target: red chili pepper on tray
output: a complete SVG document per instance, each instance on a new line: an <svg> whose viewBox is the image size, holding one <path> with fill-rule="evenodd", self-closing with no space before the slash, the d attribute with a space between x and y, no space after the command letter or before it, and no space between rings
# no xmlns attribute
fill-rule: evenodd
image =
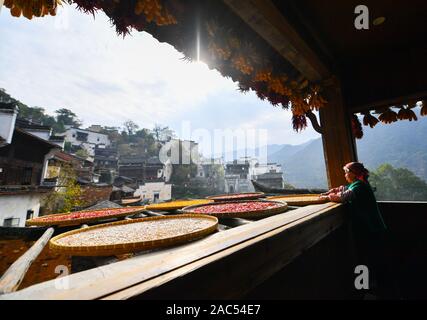
<svg viewBox="0 0 427 320"><path fill-rule="evenodd" d="M128 212L130 213L135 211L135 208L117 208L119 209L108 210L86 211L72 212L68 214L61 214L56 216L54 215L49 215L44 217L40 217L33 220L46 221L64 221L85 218L100 217L104 217Z"/></svg>
<svg viewBox="0 0 427 320"><path fill-rule="evenodd" d="M271 203L259 201L254 201L252 202L226 203L222 204L215 204L198 207L191 210L192 212L197 213L202 213L206 214L213 213L241 212L258 211L275 208L281 205L277 203Z"/></svg>
<svg viewBox="0 0 427 320"><path fill-rule="evenodd" d="M243 193L245 194L241 194L218 196L218 198L225 199L238 199L242 198L242 199L250 197L259 196L261 195L258 193ZM214 199L217 197L212 197L210 198Z"/></svg>

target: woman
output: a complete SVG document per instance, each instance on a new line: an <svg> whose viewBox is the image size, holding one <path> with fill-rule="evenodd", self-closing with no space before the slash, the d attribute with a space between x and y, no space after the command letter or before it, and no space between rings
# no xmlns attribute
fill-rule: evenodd
<svg viewBox="0 0 427 320"><path fill-rule="evenodd" d="M368 181L369 171L364 167L362 163L356 162L352 162L345 165L343 168L345 172L345 177L349 185L336 188L330 190L326 193L320 195L323 198L327 197L330 201L337 202L349 203L353 214L351 215L357 232L367 235L372 235L382 233L387 229L380 212L372 189Z"/></svg>
<svg viewBox="0 0 427 320"><path fill-rule="evenodd" d="M384 222L378 207L374 193L368 181L369 172L360 162L352 162L347 164L343 167L348 185L331 189L327 193L321 194L321 198L327 198L331 201L336 202L348 203L350 210L350 219L352 226L358 258L358 264L368 266L370 273L370 277L375 279L381 289L386 289L386 262L384 254L384 242L385 232L387 228Z"/></svg>

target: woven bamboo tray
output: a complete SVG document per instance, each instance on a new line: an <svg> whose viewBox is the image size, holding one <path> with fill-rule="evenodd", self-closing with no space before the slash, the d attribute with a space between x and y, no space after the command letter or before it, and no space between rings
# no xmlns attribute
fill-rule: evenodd
<svg viewBox="0 0 427 320"><path fill-rule="evenodd" d="M320 199L318 194L296 194L294 195L284 195L267 197L267 199L271 200L280 201L285 201L288 205L295 206L303 206L315 204L322 204L330 201L327 199Z"/></svg>
<svg viewBox="0 0 427 320"><path fill-rule="evenodd" d="M247 193L229 194L227 194L218 195L206 197L206 199L212 200L220 202L229 201L236 201L251 200L255 200L261 198L265 198L265 194L262 192L251 192ZM242 197L236 198L230 198L230 196L236 196L238 195Z"/></svg>
<svg viewBox="0 0 427 320"><path fill-rule="evenodd" d="M67 226L72 226L79 225L85 223L91 223L105 220L114 219L136 214L141 212L145 210L145 206L140 207L132 207L112 209L104 209L81 211L76 211L80 213L89 212L106 211L104 210L113 211L119 209L129 209L129 211L119 213L110 215L93 217L85 218L84 217L71 220L63 220L57 221L46 219L50 217L55 218L61 216L66 216L76 212L56 214L48 215L32 219L26 220L26 225L31 226Z"/></svg>
<svg viewBox="0 0 427 320"><path fill-rule="evenodd" d="M139 197L140 198L125 199L121 199L121 204L125 206L132 205L132 204L136 204L142 201L143 200Z"/></svg>
<svg viewBox="0 0 427 320"><path fill-rule="evenodd" d="M209 216L214 216L220 218L253 218L264 217L273 215L285 212L288 208L288 205L284 202L280 201L260 200L245 200L243 201L233 201L217 202L210 204L197 205L193 206L186 207L182 209L183 213L188 214L205 214ZM214 205L229 204L236 203L240 204L246 202L266 202L280 204L280 206L274 208L263 210L250 211L242 212L235 212L229 211L231 212L197 213L192 210L200 207Z"/></svg>
<svg viewBox="0 0 427 320"><path fill-rule="evenodd" d="M192 200L179 200L170 202L147 205L145 210L158 211L171 211L181 209L188 206L203 204L212 203L213 201L214 200L200 199L196 199Z"/></svg>
<svg viewBox="0 0 427 320"><path fill-rule="evenodd" d="M177 215L175 216L159 216L122 221L94 226L83 229L79 229L64 233L55 237L50 240L50 249L58 253L60 253L75 256L105 256L116 255L145 250L155 249L180 244L201 238L217 231L218 222L217 218L204 215ZM210 226L203 229L182 235L175 236L154 240L126 243L120 243L105 245L70 246L62 245L58 243L58 240L75 234L87 232L98 229L107 228L114 226L139 223L146 221L173 220L181 220L186 218L205 219L212 223Z"/></svg>

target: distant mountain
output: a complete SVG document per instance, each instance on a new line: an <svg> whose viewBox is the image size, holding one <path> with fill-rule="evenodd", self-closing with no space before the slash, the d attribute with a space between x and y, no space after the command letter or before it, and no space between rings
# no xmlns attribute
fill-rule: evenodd
<svg viewBox="0 0 427 320"><path fill-rule="evenodd" d="M268 148L268 162L272 162L281 163L287 160L297 153L305 148L313 142L315 140L311 140L307 142L302 144L296 145L291 145L287 144L283 145L273 145L278 147L280 146L281 147L276 149L278 150L277 151L273 151L277 148L273 148L269 145Z"/></svg>
<svg viewBox="0 0 427 320"><path fill-rule="evenodd" d="M320 139L313 140L307 144L303 145L301 149L286 157L281 162L283 171L284 181L296 187L300 188L304 187L309 188L327 188L326 168L325 165L323 151L322 140ZM291 150L292 152L296 150Z"/></svg>
<svg viewBox="0 0 427 320"><path fill-rule="evenodd" d="M288 154L286 152L277 156L272 156L279 152L282 152L283 149L289 150L289 153L294 153L302 148L303 144L294 146L292 145L284 145L274 144L258 148L241 149L231 152L227 152L221 155L216 155L215 158L222 157L227 161L232 161L232 160L241 158L246 156L251 157L258 158L263 157L267 157L268 162L275 162L274 158L278 160L282 159L282 155ZM293 147L295 147L295 151L294 151Z"/></svg>
<svg viewBox="0 0 427 320"><path fill-rule="evenodd" d="M422 117L416 122L401 121L388 125L378 125L373 129L363 127L364 131L364 136L361 140L357 140L357 145L359 161L363 163L369 170L374 171L383 163L388 163L397 168L406 168L413 172L422 179L427 181L427 117ZM284 145L282 149L269 155L269 162L277 162L283 165L285 183L286 182L298 187L323 188L327 187L326 171L324 159L322 142L320 138L303 145L294 146Z"/></svg>
<svg viewBox="0 0 427 320"><path fill-rule="evenodd" d="M380 165L384 163L388 163L397 168L407 168L423 180L427 181L427 117L421 117L418 121L413 122L405 121L399 121L390 125L384 125L378 126L373 129L368 128L364 130L364 137L357 142L359 160L365 164L371 170L375 169Z"/></svg>

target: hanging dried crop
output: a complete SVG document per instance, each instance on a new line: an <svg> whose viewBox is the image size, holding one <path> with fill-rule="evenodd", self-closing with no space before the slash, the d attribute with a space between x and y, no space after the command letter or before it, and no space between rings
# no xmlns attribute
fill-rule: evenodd
<svg viewBox="0 0 427 320"><path fill-rule="evenodd" d="M315 85L310 88L310 91L308 95L308 103L311 110L317 110L317 111L324 106L327 102L320 94L320 86L316 85Z"/></svg>
<svg viewBox="0 0 427 320"><path fill-rule="evenodd" d="M412 111L409 107L407 108L406 108L402 106L399 111L397 115L397 119L402 120L408 120L410 121L415 120L416 122L417 118L413 110Z"/></svg>
<svg viewBox="0 0 427 320"><path fill-rule="evenodd" d="M19 17L22 15L26 18L31 20L34 17L42 17L48 15L55 16L58 5L62 4L61 0L35 0L31 1L25 0L5 0L4 5L11 10L11 15L15 17Z"/></svg>
<svg viewBox="0 0 427 320"><path fill-rule="evenodd" d="M368 125L372 128L374 128L379 121L377 118L370 114L369 110L368 112L363 113L364 117L363 119L363 123L365 126L369 126Z"/></svg>
<svg viewBox="0 0 427 320"><path fill-rule="evenodd" d="M378 113L381 113L379 117L379 120L384 123L387 124L389 124L397 121L397 113L390 109L391 108L386 108L382 113L381 111Z"/></svg>
<svg viewBox="0 0 427 320"><path fill-rule="evenodd" d="M420 111L420 115L423 116L427 116L427 100L423 100L422 102L422 106Z"/></svg>
<svg viewBox="0 0 427 320"><path fill-rule="evenodd" d="M355 138L360 139L363 137L363 131L362 126L357 115L353 114L351 118L351 122L352 132Z"/></svg>
<svg viewBox="0 0 427 320"><path fill-rule="evenodd" d="M299 131L301 131L307 127L307 120L305 115L293 115L292 120L293 125L293 129L298 132Z"/></svg>

